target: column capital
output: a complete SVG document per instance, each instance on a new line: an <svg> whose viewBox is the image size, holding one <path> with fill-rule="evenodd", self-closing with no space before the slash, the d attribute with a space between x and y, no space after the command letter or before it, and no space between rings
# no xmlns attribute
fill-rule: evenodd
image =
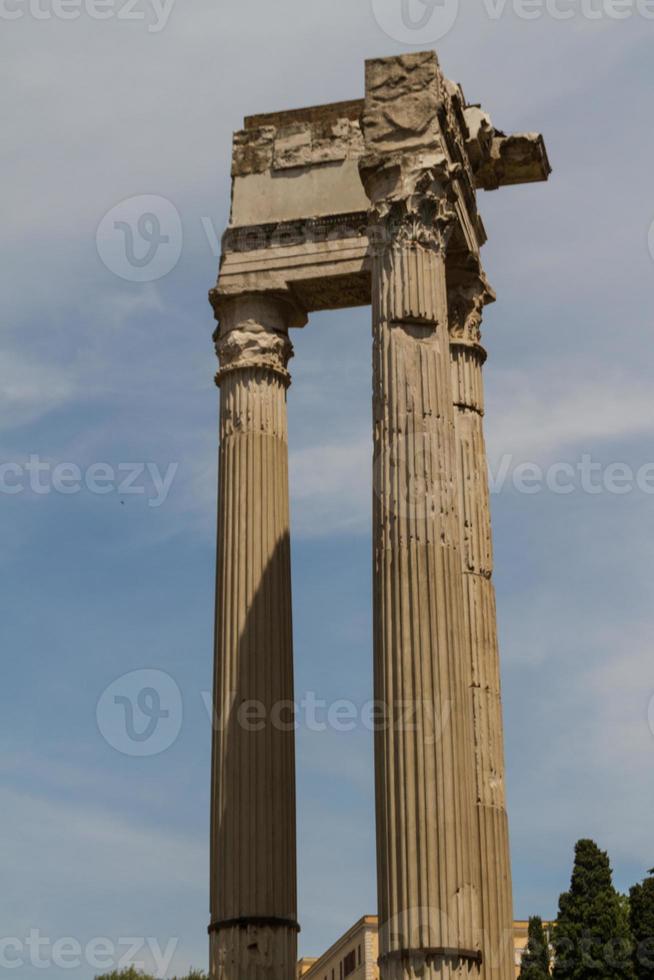
<svg viewBox="0 0 654 980"><path fill-rule="evenodd" d="M396 246L418 246L437 251L443 251L457 220L455 181L459 174L460 166L450 164L445 155L439 151L389 153L382 156L371 154L362 158L359 165L360 176L371 205L369 212L369 236L372 246L380 250Z"/></svg>
<svg viewBox="0 0 654 980"><path fill-rule="evenodd" d="M484 306L496 301L496 296L482 268L458 273L453 281L448 281L448 318L451 344L458 346L463 346L479 349L485 361L486 354L481 344L481 325Z"/></svg>
<svg viewBox="0 0 654 980"><path fill-rule="evenodd" d="M210 298L219 323L214 335L215 349L220 362L220 368L215 380L219 386L227 375L240 370L265 369L279 377L286 386L290 385L290 375L287 369L288 363L293 355L293 346L288 335L289 327L303 325L307 318L288 297L272 293L256 293L225 296L212 291Z"/></svg>

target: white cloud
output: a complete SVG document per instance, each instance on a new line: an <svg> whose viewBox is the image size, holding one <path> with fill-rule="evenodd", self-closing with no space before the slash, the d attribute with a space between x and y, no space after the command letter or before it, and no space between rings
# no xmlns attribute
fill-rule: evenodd
<svg viewBox="0 0 654 980"><path fill-rule="evenodd" d="M0 792L2 811L13 830L11 840L5 835L0 842L0 857L4 873L16 884L28 858L35 862L39 877L29 884L36 894L51 895L58 891L86 890L90 884L94 891L119 892L135 867L139 867L139 879L147 891L165 887L194 890L203 879L206 869L206 847L187 838L167 833L155 827L134 825L119 815L87 806L29 795L4 787Z"/></svg>
<svg viewBox="0 0 654 980"><path fill-rule="evenodd" d="M325 444L299 450L290 455L290 480L294 531L303 537L347 532L358 533L367 531L370 523L372 447L371 439L354 438L350 441L337 444Z"/></svg>
<svg viewBox="0 0 654 980"><path fill-rule="evenodd" d="M206 950L201 927L206 900L208 857L206 842L127 820L118 810L111 812L75 802L30 794L4 786L0 791L0 807L10 833L0 838L0 864L11 887L0 896L3 936L15 936L22 942L33 928L52 941L71 936L83 945L95 937L109 937L116 946L124 936L155 937L163 949L171 939L176 941L176 955L170 970L206 963ZM66 971L70 976L89 977L90 965L78 970ZM21 976L40 975L27 962ZM189 929L189 913L197 917L197 929ZM151 957L138 955L151 967Z"/></svg>
<svg viewBox="0 0 654 980"><path fill-rule="evenodd" d="M487 439L490 459L497 459L507 452L528 461L552 456L578 446L586 446L612 439L625 439L651 433L654 429L654 418L651 412L651 391L648 385L632 378L620 376L598 366L595 381L579 381L572 375L564 379L553 365L550 370L544 370L534 376L522 372L500 369L492 374L492 395L486 420Z"/></svg>
<svg viewBox="0 0 654 980"><path fill-rule="evenodd" d="M0 354L0 430L6 430L31 423L72 400L80 389L75 369L41 361L24 352L5 348Z"/></svg>
<svg viewBox="0 0 654 980"><path fill-rule="evenodd" d="M654 432L650 385L628 378L605 373L594 382L566 382L558 372L553 378L546 369L534 378L524 372L501 369L492 375L492 393L485 424L491 466L505 454L512 454L515 461L543 461L562 458L572 450L587 451L600 447L610 440L626 440ZM294 451L290 458L291 486L295 532L307 536L344 532L367 533L370 522L372 449L370 437L358 433L344 434L340 442L315 445Z"/></svg>

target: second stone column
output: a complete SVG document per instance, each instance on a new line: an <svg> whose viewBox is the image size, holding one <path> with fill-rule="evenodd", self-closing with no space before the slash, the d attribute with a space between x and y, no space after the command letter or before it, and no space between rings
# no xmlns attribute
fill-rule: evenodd
<svg viewBox="0 0 654 980"><path fill-rule="evenodd" d="M375 698L385 716L378 720L375 744L381 973L383 980L431 980L474 976L479 966L476 855L473 845L472 726L466 682L454 416L451 382L445 266L446 239L454 217L451 200L448 163L437 153L416 153L365 161L360 170L371 204L369 233L372 245L374 468L374 656Z"/></svg>
<svg viewBox="0 0 654 980"><path fill-rule="evenodd" d="M473 715L475 759L475 813L476 837L479 859L483 961L482 980L512 980L514 973L513 912L508 824L506 804L503 728L495 595L492 579L493 559L488 468L483 425L484 412L483 367L487 355L481 344L481 322L483 306L495 298L481 271L457 271L449 287L449 324L451 343L452 382L456 427L461 526L461 565L465 604L465 637L469 689Z"/></svg>

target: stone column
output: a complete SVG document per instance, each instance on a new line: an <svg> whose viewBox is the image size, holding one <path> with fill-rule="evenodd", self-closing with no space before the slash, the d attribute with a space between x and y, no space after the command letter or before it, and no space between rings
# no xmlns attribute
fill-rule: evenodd
<svg viewBox="0 0 654 980"><path fill-rule="evenodd" d="M480 877L482 942L483 955L482 976L485 980L513 980L513 915L510 858L505 792L505 772L499 659L494 588L491 580L493 564L488 471L483 425L484 403L482 369L487 355L481 344L480 330L483 305L495 299L481 272L458 275L456 283L449 285L449 319L458 465L459 504L461 516L461 556L465 603L465 638L474 731L475 763L475 819Z"/></svg>
<svg viewBox="0 0 654 980"><path fill-rule="evenodd" d="M455 215L451 193L451 170L438 151L365 158L359 170L371 203L369 234L372 244L374 471L374 668L376 701L385 707L383 723L378 722L375 738L381 977L385 980L441 980L477 976L479 961L475 855L473 844L472 726L466 680L460 540L445 271L446 243Z"/></svg>
<svg viewBox="0 0 654 980"><path fill-rule="evenodd" d="M297 952L296 845L293 679L286 392L291 380L286 367L292 352L287 327L301 323L285 300L270 295L249 295L231 299L213 298L220 324L215 337L220 366L220 445L211 849L210 977L214 980L295 980Z"/></svg>

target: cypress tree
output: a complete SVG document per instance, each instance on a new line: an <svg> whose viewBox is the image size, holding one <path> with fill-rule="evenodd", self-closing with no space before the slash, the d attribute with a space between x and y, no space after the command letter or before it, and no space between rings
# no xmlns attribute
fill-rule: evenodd
<svg viewBox="0 0 654 980"><path fill-rule="evenodd" d="M634 967L638 980L654 980L654 868L642 883L635 886L630 890L630 921L634 942Z"/></svg>
<svg viewBox="0 0 654 980"><path fill-rule="evenodd" d="M550 953L541 917L530 917L528 931L528 943L522 959L519 980L550 980Z"/></svg>
<svg viewBox="0 0 654 980"><path fill-rule="evenodd" d="M558 919L553 941L555 955L554 980L636 980L633 962L633 941L630 928L628 908L623 897L618 894L612 883L612 873L608 856L591 839L577 842L570 890L560 896Z"/></svg>

